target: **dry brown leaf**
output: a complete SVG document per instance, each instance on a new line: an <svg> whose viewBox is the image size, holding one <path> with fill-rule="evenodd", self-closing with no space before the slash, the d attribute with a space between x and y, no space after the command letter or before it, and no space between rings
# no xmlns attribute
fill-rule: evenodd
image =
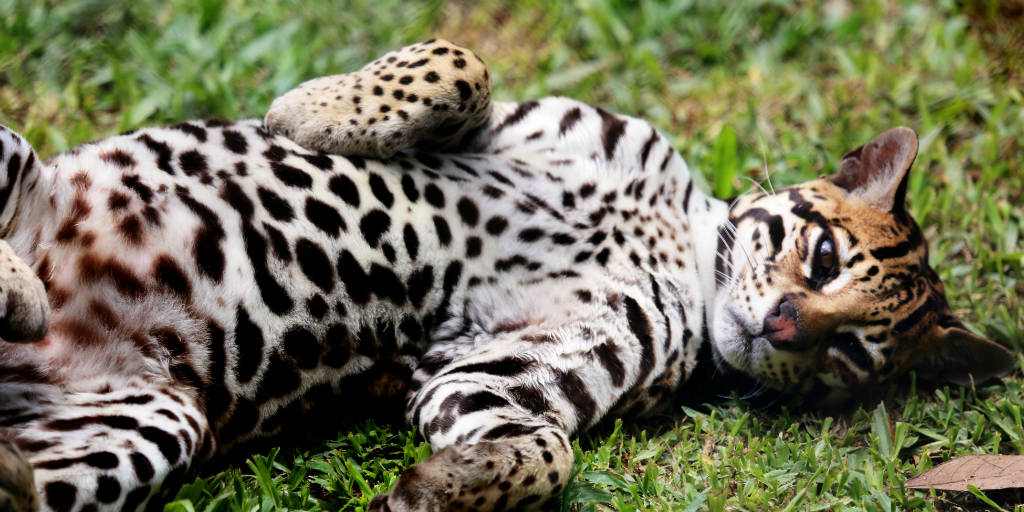
<svg viewBox="0 0 1024 512"><path fill-rule="evenodd" d="M967 491L969 483L981 490L988 490L1014 488L1024 488L1024 456L996 455L964 455L950 460L908 480L905 484L906 488L923 489L933 488L938 490L959 491Z"/></svg>

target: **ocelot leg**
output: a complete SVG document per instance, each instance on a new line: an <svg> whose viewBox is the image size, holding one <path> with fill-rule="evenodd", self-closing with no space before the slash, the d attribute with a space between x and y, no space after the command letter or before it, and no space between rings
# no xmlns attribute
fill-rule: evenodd
<svg viewBox="0 0 1024 512"><path fill-rule="evenodd" d="M490 76L484 63L472 52L447 41L437 39L417 44L387 54L353 73L316 78L303 83L274 101L265 119L267 129L290 138L304 147L340 155L385 158L402 149L415 146L436 151L445 151L457 148L469 133L488 122L491 112L491 89Z"/></svg>
<svg viewBox="0 0 1024 512"><path fill-rule="evenodd" d="M599 420L625 394L624 385L634 379L632 350L609 329L596 329L581 322L548 329L528 325L492 336L480 334L433 346L416 370L406 418L418 427L437 452L428 459L404 472L388 496L377 496L373 502L374 510L417 511L533 509L561 492L569 478L575 460L569 438Z"/></svg>
<svg viewBox="0 0 1024 512"><path fill-rule="evenodd" d="M43 510L59 512L120 510L134 512L142 508L158 490L176 484L195 460L207 456L214 448L205 416L195 406L192 395L164 386L155 385L138 378L107 380L78 385L74 391L62 386L9 379L0 383L0 434L20 449L32 469ZM24 490L25 477L17 472L18 481L0 482L0 490L14 482L19 490ZM26 468L22 464L5 464L3 474ZM10 510L32 510L27 505Z"/></svg>

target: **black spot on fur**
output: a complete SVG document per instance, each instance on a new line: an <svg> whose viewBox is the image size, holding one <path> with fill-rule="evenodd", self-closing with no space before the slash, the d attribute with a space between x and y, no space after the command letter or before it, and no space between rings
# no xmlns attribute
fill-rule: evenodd
<svg viewBox="0 0 1024 512"><path fill-rule="evenodd" d="M189 297L191 293L191 284L181 268L170 256L164 255L158 257L154 266L154 274L158 282L184 297Z"/></svg>
<svg viewBox="0 0 1024 512"><path fill-rule="evenodd" d="M179 159L179 166L187 176L199 176L208 173L209 169L208 163L205 156L195 150L190 150L180 154Z"/></svg>
<svg viewBox="0 0 1024 512"><path fill-rule="evenodd" d="M254 215L254 203L234 181L226 180L223 185L220 196L238 212L244 221L248 221Z"/></svg>
<svg viewBox="0 0 1024 512"><path fill-rule="evenodd" d="M321 247L308 239L302 238L296 244L295 251L298 262L303 273L307 278L325 292L328 293L332 292L334 287L334 274L332 265L326 254Z"/></svg>
<svg viewBox="0 0 1024 512"><path fill-rule="evenodd" d="M264 343L264 338L261 329L251 321L246 309L239 304L236 314L235 343L237 354L237 362L235 370L236 379L241 383L249 382L255 375L262 360L262 354Z"/></svg>
<svg viewBox="0 0 1024 512"><path fill-rule="evenodd" d="M337 196L351 206L356 207L360 206L360 197L357 187L351 179L344 175L338 175L331 178L329 185L330 190Z"/></svg>
<svg viewBox="0 0 1024 512"><path fill-rule="evenodd" d="M337 268L339 276L345 286L346 291L352 300L358 304L364 304L369 301L370 295L370 285L368 277L360 264L349 251L344 250L339 257Z"/></svg>
<svg viewBox="0 0 1024 512"><path fill-rule="evenodd" d="M136 476L140 483L147 483L155 475L155 471L150 461L144 454L137 452L130 454L129 458L132 464Z"/></svg>
<svg viewBox="0 0 1024 512"><path fill-rule="evenodd" d="M604 146L606 159L611 160L617 145L619 141L625 133L625 120L619 118L600 109L597 109L602 121L602 141Z"/></svg>
<svg viewBox="0 0 1024 512"><path fill-rule="evenodd" d="M139 428L138 431L141 437L149 441L157 446L161 453L171 465L176 464L180 458L181 454L181 448L177 439L172 435L157 427L148 426Z"/></svg>
<svg viewBox="0 0 1024 512"><path fill-rule="evenodd" d="M105 475L101 475L98 479L98 483L96 493L96 499L102 503L114 503L120 496L121 490L121 486L116 477Z"/></svg>
<svg viewBox="0 0 1024 512"><path fill-rule="evenodd" d="M390 300L395 304L399 306L403 305L406 301L406 291L404 286L395 273L386 267L375 263L371 265L369 278L372 288L374 294L381 298L386 298Z"/></svg>
<svg viewBox="0 0 1024 512"><path fill-rule="evenodd" d="M349 346L350 341L347 329L344 325L337 324L330 327L325 336L325 341L328 347L326 354L323 357L323 363L333 368L339 368L343 367L350 357L351 353Z"/></svg>
<svg viewBox="0 0 1024 512"><path fill-rule="evenodd" d="M218 216L206 206L194 199L185 187L177 186L177 194L180 200L193 212L197 215L202 222L196 234L193 251L196 262L201 271L218 283L222 279L225 263L225 255L220 245L225 235Z"/></svg>
<svg viewBox="0 0 1024 512"><path fill-rule="evenodd" d="M277 352L271 351L269 358L269 364L261 379L262 382L275 383L271 386L260 386L257 393L256 402L261 404L271 399L289 394L300 387L301 383L301 379L293 368L291 364L281 359Z"/></svg>
<svg viewBox="0 0 1024 512"><path fill-rule="evenodd" d="M568 111L562 118L559 124L559 135L562 136L576 125L580 120L582 116L581 108L575 107Z"/></svg>
<svg viewBox="0 0 1024 512"><path fill-rule="evenodd" d="M466 245L466 258L473 258L477 257L481 254L482 250L482 240L478 237L473 237L467 238Z"/></svg>
<svg viewBox="0 0 1024 512"><path fill-rule="evenodd" d="M530 362L513 357L508 357L502 359L481 363L477 363L460 366L449 371L448 374L465 373L481 373L505 377L512 377L520 374L532 367Z"/></svg>
<svg viewBox="0 0 1024 512"><path fill-rule="evenodd" d="M528 228L521 231L518 236L518 240L525 242L534 242L544 235L544 231L538 228Z"/></svg>
<svg viewBox="0 0 1024 512"><path fill-rule="evenodd" d="M171 129L179 130L195 137L200 142L205 143L207 140L207 129L185 122L168 127Z"/></svg>
<svg viewBox="0 0 1024 512"><path fill-rule="evenodd" d="M310 175L303 171L291 166L278 162L271 162L271 167L276 177L283 183L296 188L307 189L312 188L312 179Z"/></svg>
<svg viewBox="0 0 1024 512"><path fill-rule="evenodd" d="M347 231L347 227L344 221L338 212L332 207L318 200L311 198L307 198L305 205L305 215L310 222L324 232L336 238L341 231Z"/></svg>
<svg viewBox="0 0 1024 512"><path fill-rule="evenodd" d="M46 483L44 487L44 495L48 506L55 512L70 512L76 502L78 489L73 485L59 480Z"/></svg>
<svg viewBox="0 0 1024 512"><path fill-rule="evenodd" d="M458 80L454 83L459 90L461 99L464 101L469 99L472 95L472 89L468 83L463 80Z"/></svg>
<svg viewBox="0 0 1024 512"><path fill-rule="evenodd" d="M409 279L408 286L408 292L410 301L417 310L422 306L422 302L427 292L432 288L434 281L433 267L428 265L413 273Z"/></svg>
<svg viewBox="0 0 1024 512"><path fill-rule="evenodd" d="M443 193L437 186L432 183L428 183L424 189L424 197L428 203L437 208L444 208L445 204L445 198Z"/></svg>
<svg viewBox="0 0 1024 512"><path fill-rule="evenodd" d="M294 303L286 291L272 276L267 266L268 250L266 240L247 222L243 227L243 238L246 248L246 252L252 266L255 279L262 298L271 311L278 315L283 315L292 309Z"/></svg>
<svg viewBox="0 0 1024 512"><path fill-rule="evenodd" d="M394 202L394 197L392 193L388 188L382 177L376 174L370 174L369 179L369 183L373 194L386 208L390 209Z"/></svg>
<svg viewBox="0 0 1024 512"><path fill-rule="evenodd" d="M328 305L324 299L319 293L310 298L306 302L307 311L311 317L321 321L328 311Z"/></svg>
<svg viewBox="0 0 1024 512"><path fill-rule="evenodd" d="M148 204L152 201L153 195L152 189L148 186L141 182L139 177L135 175L130 175L122 177L122 184L135 192L144 203Z"/></svg>
<svg viewBox="0 0 1024 512"><path fill-rule="evenodd" d="M372 247L377 248L380 242L380 238L390 229L391 221L391 217L384 211L379 209L375 209L366 214L360 221L360 229L366 242Z"/></svg>
<svg viewBox="0 0 1024 512"><path fill-rule="evenodd" d="M451 232L447 222L442 216L434 216L433 221L438 237L439 242L441 246L446 247L451 243Z"/></svg>
<svg viewBox="0 0 1024 512"><path fill-rule="evenodd" d="M300 327L295 327L286 333L283 340L285 352L296 361L297 366L304 369L310 369L314 368L318 365L321 352L320 346L313 334L304 328Z"/></svg>
<svg viewBox="0 0 1024 512"><path fill-rule="evenodd" d="M410 224L406 224L403 231L403 237L406 248L410 258L414 261L417 259L419 244L418 236L414 228Z"/></svg>
<svg viewBox="0 0 1024 512"><path fill-rule="evenodd" d="M462 197L457 204L457 209L461 218L465 224L471 227L475 227L479 220L479 211L475 203L470 199L466 197Z"/></svg>
<svg viewBox="0 0 1024 512"><path fill-rule="evenodd" d="M404 193L411 203L415 203L419 197L419 193L415 186L415 182L411 176L407 174L403 175L401 182Z"/></svg>
<svg viewBox="0 0 1024 512"><path fill-rule="evenodd" d="M496 236L500 235L507 227L508 223L504 217L496 216L489 219L486 224L485 228L489 234Z"/></svg>
<svg viewBox="0 0 1024 512"><path fill-rule="evenodd" d="M141 142L151 151L157 154L157 167L162 171L174 177L175 173L171 165L172 151L169 145L163 142L159 142L155 140L148 134L142 134L137 139Z"/></svg>
<svg viewBox="0 0 1024 512"><path fill-rule="evenodd" d="M429 168L434 170L438 170L441 168L442 164L441 160L434 156L428 153L420 152L415 153L415 158L421 163ZM444 133L434 133L437 135L444 136ZM445 129L441 129L442 132Z"/></svg>
<svg viewBox="0 0 1024 512"><path fill-rule="evenodd" d="M262 187L257 188L257 194L263 206L274 219L286 222L291 221L294 217L294 211L287 201L272 191Z"/></svg>
<svg viewBox="0 0 1024 512"><path fill-rule="evenodd" d="M274 253L275 257L285 262L290 262L292 258L288 240L284 236L281 232L272 226L264 222L263 226L266 233L270 240Z"/></svg>
<svg viewBox="0 0 1024 512"><path fill-rule="evenodd" d="M519 104L516 110L502 121L502 123L495 128L493 133L496 134L508 127L519 123L533 110L539 107L540 103L537 101L528 101Z"/></svg>
<svg viewBox="0 0 1024 512"><path fill-rule="evenodd" d="M247 152L248 146L246 139L241 133L231 130L223 130L222 133L226 147L231 151L237 154L244 154Z"/></svg>

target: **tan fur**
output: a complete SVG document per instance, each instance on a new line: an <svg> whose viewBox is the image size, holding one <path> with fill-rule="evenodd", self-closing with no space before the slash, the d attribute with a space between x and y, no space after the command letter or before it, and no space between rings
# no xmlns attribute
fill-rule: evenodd
<svg viewBox="0 0 1024 512"><path fill-rule="evenodd" d="M433 150L442 150L458 144L466 133L478 126L490 115L490 76L483 62L471 51L444 40L437 39L392 52L352 73L316 78L303 83L274 101L265 119L266 128L290 138L303 146L335 154L384 158L415 144Z"/></svg>

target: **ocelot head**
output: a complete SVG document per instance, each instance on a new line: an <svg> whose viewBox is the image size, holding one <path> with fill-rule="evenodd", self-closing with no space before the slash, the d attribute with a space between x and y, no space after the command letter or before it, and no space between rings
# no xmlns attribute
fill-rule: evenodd
<svg viewBox="0 0 1024 512"><path fill-rule="evenodd" d="M965 386L1009 373L1014 367L1012 354L1000 345L971 333L953 316L937 273L929 266L927 241L905 206L909 171L919 148L914 131L900 127L886 132L843 156L840 173L766 194L742 196L730 210L731 225L721 228L716 264L718 279L712 326L716 359L756 378L760 383L785 392L803 393L817 403L833 403L864 393L911 370L923 377Z"/></svg>

